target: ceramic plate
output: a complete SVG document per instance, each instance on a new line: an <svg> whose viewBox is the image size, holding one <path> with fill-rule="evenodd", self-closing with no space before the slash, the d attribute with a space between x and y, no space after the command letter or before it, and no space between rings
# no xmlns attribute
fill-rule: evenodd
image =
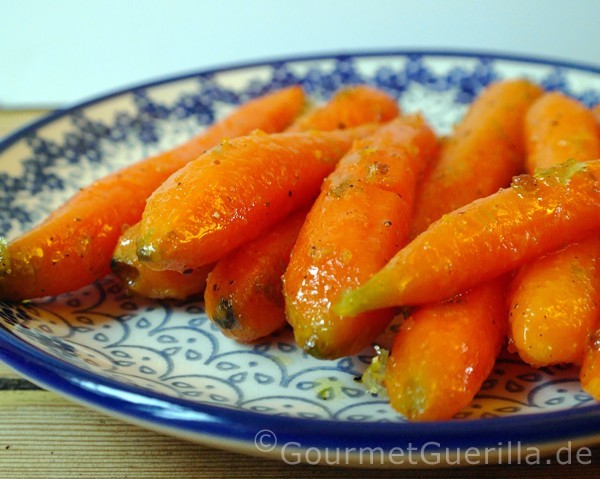
<svg viewBox="0 0 600 479"><path fill-rule="evenodd" d="M474 403L449 422L409 423L390 408L385 398L369 394L358 380L374 352L332 361L315 360L298 349L287 330L252 345L240 345L222 336L205 316L202 302L198 298L182 302L152 301L127 296L114 277L108 277L72 293L19 304L0 303L0 359L40 385L88 406L159 431L222 448L294 462L345 464L364 466L427 466L458 461L462 464L523 460L525 454L542 457L568 446L578 448L600 442L600 406L581 390L576 368L556 367L533 370L507 354L502 356ZM34 225L81 186L105 173L186 139L243 101L283 86L300 83L313 98L323 100L344 85L365 82L395 95L405 112L422 111L440 134L447 133L479 91L497 78L524 76L547 88L563 90L589 105L600 102L600 69L573 64L486 54L417 51L335 55L322 57L285 59L188 75L151 83L99 98L52 115L11 135L0 144L0 233L10 239Z"/></svg>

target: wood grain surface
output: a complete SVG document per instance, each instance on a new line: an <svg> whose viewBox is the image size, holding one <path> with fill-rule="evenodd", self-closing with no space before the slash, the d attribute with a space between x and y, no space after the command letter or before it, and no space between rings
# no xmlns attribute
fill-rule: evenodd
<svg viewBox="0 0 600 479"><path fill-rule="evenodd" d="M179 478L279 478L360 478L364 477L391 478L490 478L494 477L525 478L600 478L600 447L591 448L591 457L585 457L587 464L577 464L573 456L571 465L561 465L552 457L543 459L539 465L516 464L466 467L369 471L330 466L289 465L281 461L245 456L181 440L144 429L79 405L56 394L37 387L0 362L0 479L139 478L150 479ZM0 111L0 137L45 114L44 110Z"/></svg>

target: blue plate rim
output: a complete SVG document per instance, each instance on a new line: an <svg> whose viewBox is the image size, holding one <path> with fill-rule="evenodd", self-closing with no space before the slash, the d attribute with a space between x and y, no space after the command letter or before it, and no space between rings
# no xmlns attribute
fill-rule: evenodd
<svg viewBox="0 0 600 479"><path fill-rule="evenodd" d="M121 87L56 110L22 127L15 130L0 140L0 151L4 150L17 141L25 134L73 112L137 90L156 87L164 84L177 82L203 75L210 75L237 70L249 69L264 66L270 66L280 63L289 63L330 60L349 58L390 57L396 56L457 57L501 60L543 65L574 69L592 73L600 74L600 65L596 66L590 63L569 61L564 59L483 50L429 49L418 49L379 49L356 51L335 51L301 55L283 56L241 62L181 73L170 76L165 76Z"/></svg>
<svg viewBox="0 0 600 479"><path fill-rule="evenodd" d="M279 416L188 401L127 385L106 377L102 377L47 354L13 335L4 326L0 326L0 360L38 385L91 407L142 423L153 429L164 429L211 444L211 438L245 443L252 442L259 431L267 429L276 435L280 444L294 442L306 447L330 448L334 447L347 449L365 447L380 447L384 450L409 446L417 448L432 443L431 450L455 447L475 447L480 449L513 443L540 447L575 440L584 440L591 444L600 442L600 405L583 406L569 410L507 417L425 422L403 422L399 423L369 422L369 428L361 428L365 423L358 421L341 421Z"/></svg>
<svg viewBox="0 0 600 479"><path fill-rule="evenodd" d="M279 443L295 442L305 447L346 447L381 447L385 450L411 445L436 444L441 449L449 447L471 447L482 448L513 442L540 446L580 439L600 444L600 405L582 406L571 410L497 418L406 423L369 423L369 428L360 428L361 422L307 419L269 415L256 412L187 401L151 391L141 390L108 378L99 376L47 354L16 337L5 326L0 326L0 360L38 385L97 409L142 423L151 428L162 428L197 439L208 444L217 439L230 440L248 444L266 426L277 435ZM486 51L433 49L350 51L290 56L240 63L161 78L112 91L56 111L13 132L0 141L0 154L27 134L73 112L143 88L150 88L199 76L285 63L353 58L408 56L474 58L529 63L565 68L600 74L600 67L589 64L541 57Z"/></svg>

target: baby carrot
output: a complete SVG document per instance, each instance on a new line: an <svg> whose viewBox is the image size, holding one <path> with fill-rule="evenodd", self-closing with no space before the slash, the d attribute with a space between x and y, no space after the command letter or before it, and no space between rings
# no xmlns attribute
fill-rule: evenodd
<svg viewBox="0 0 600 479"><path fill-rule="evenodd" d="M600 316L600 268L598 262L600 255L600 237L595 235L578 243L574 243L566 248L545 256L521 268L514 279L509 296L510 317L509 349L517 352L522 360L536 367L565 363L581 364L587 340L597 327Z"/></svg>
<svg viewBox="0 0 600 479"><path fill-rule="evenodd" d="M245 244L220 260L208 276L207 286L204 297L206 313L225 335L243 342L250 342L272 333L286 324L284 301L281 278L287 266L292 248L306 216L306 210L303 209L289 216L263 235Z"/></svg>
<svg viewBox="0 0 600 479"><path fill-rule="evenodd" d="M507 319L504 302L506 281L491 280L446 302L428 304L412 310L397 334L384 375L384 381L392 406L409 419L432 420L448 419L470 403L491 371L506 335ZM417 203L421 207L412 225L412 235L419 234L441 215L509 184L511 174L520 171L524 162L522 119L525 107L539 92L525 81L507 81L490 86L472 105L466 116L445 141L438 161L425 177L418 193L425 193ZM491 130L490 125L500 118L509 121L508 115L514 115L513 122L507 130L511 133L503 137L493 137L496 144L500 143L504 147L495 149L495 161L491 162L481 152ZM515 89L521 93L517 110L509 103L510 112L504 111L501 101ZM463 177L452 173L462 169L472 171L469 188L457 196L456 190L463 188ZM445 201L444 197L437 198L433 209L431 192L440 186L452 195L452 201Z"/></svg>
<svg viewBox="0 0 600 479"><path fill-rule="evenodd" d="M385 371L384 382L392 407L410 420L442 420L449 419L470 403L491 371L503 344L506 331L505 279L502 277L488 282L474 289L456 296L447 302L430 304L417 309L403 322L395 340Z"/></svg>
<svg viewBox="0 0 600 479"><path fill-rule="evenodd" d="M463 119L458 123L450 137L446 139L440 150L440 155L426 173L416 202L411 237L415 236L444 214L468 203L475 198L486 196L509 184L513 176L521 172L524 158L523 123L524 114L533 101L542 94L542 89L527 80L503 80L488 86L472 104Z"/></svg>
<svg viewBox="0 0 600 479"><path fill-rule="evenodd" d="M571 363L580 364L584 353L586 339L593 332L600 317L600 272L597 261L600 250L600 237L596 233L592 237L524 265L514 279L509 297L510 311L509 347L518 353L524 361L537 367L560 363ZM600 157L600 139L597 135L597 124L592 112L576 100L558 92L552 92L544 95L533 104L527 114L525 123L527 150L527 166L531 173L538 168L556 165L568 159L575 161L585 161Z"/></svg>
<svg viewBox="0 0 600 479"><path fill-rule="evenodd" d="M535 176L522 175L514 179L511 187L475 201L444 216L397 253L389 263L361 286L344 292L333 308L336 313L343 316L353 316L364 311L396 305L420 304L445 299L522 265L542 255L574 242L600 229L600 159L583 163L568 161L554 168L538 171Z"/></svg>
<svg viewBox="0 0 600 479"><path fill-rule="evenodd" d="M184 299L190 296L204 291L206 284L206 279L212 265L208 265L197 269L188 274L184 274L176 271L154 271L139 262L135 243L139 222L126 230L121 236L115 249L110 265L113 272L122 282L128 293L154 299Z"/></svg>
<svg viewBox="0 0 600 479"><path fill-rule="evenodd" d="M384 123L399 115L399 108L396 100L381 90L365 85L357 85L344 88L334 94L330 100L321 106L309 111L295 121L288 131L331 130L349 128L362 124L371 123Z"/></svg>
<svg viewBox="0 0 600 479"><path fill-rule="evenodd" d="M288 264L291 251L307 212L303 210L290 216L251 242L243 245L217 262L209 277L209 283L204 296L206 313L226 335L244 342L250 342L274 332L286 323L284 299L281 278ZM365 123L391 120L399 111L396 100L375 88L359 85L335 93L330 100L296 120L287 131L330 130L355 127Z"/></svg>
<svg viewBox="0 0 600 479"><path fill-rule="evenodd" d="M583 390L592 396L595 400L600 400L600 330L596 330L587 340L584 354L580 371L580 382Z"/></svg>
<svg viewBox="0 0 600 479"><path fill-rule="evenodd" d="M288 267L284 275L284 289L287 317L293 328L297 344L310 354L323 358L333 358L354 354L367 347L392 319L392 310L341 318L330 310L331 303L344 288L359 284L384 265L406 240L417 180L436 149L436 137L421 115L413 115L395 119L369 137L358 143L342 160L336 169L327 179L319 196L310 211L293 249Z"/></svg>
<svg viewBox="0 0 600 479"><path fill-rule="evenodd" d="M307 205L317 196L322 181L334 168L337 162L352 145L354 140L372 132L374 127L366 126L360 128L325 132L315 131L303 133L255 134L223 142L176 172L151 195L144 211L137 241L138 257L152 269L166 269L184 272L216 261L245 242L255 238L293 211Z"/></svg>
<svg viewBox="0 0 600 479"><path fill-rule="evenodd" d="M134 224L140 220L146 199L167 177L203 152L223 139L249 133L258 128L270 132L279 131L287 127L300 112L304 104L304 95L300 87L290 87L253 100L242 106L229 116L181 146L131 165L107 176L82 189L64 205L52 213L43 223L9 243L2 241L0 245L0 299L15 300L58 294L83 286L110 272L110 259L124 225Z"/></svg>
<svg viewBox="0 0 600 479"><path fill-rule="evenodd" d="M600 102L592 107L592 111L595 117L597 122L598 132L599 138L600 136Z"/></svg>
<svg viewBox="0 0 600 479"><path fill-rule="evenodd" d="M532 105L525 117L525 132L527 156L527 169L531 174L538 168L547 168L567 160L586 161L600 156L600 140L598 136L598 125L593 113L580 102L560 92L551 92L545 94Z"/></svg>

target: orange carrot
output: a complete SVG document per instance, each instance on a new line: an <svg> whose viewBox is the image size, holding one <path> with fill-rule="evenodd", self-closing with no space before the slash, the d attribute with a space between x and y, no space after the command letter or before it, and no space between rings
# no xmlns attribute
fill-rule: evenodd
<svg viewBox="0 0 600 479"><path fill-rule="evenodd" d="M152 269L166 269L184 272L216 261L245 242L255 238L293 211L309 204L317 195L322 181L334 168L337 162L351 146L354 140L372 132L374 127L366 126L361 128L330 132L256 134L223 142L184 167L173 175L154 192L148 200L143 216L137 241L138 257Z"/></svg>
<svg viewBox="0 0 600 479"><path fill-rule="evenodd" d="M597 327L600 316L600 266L598 262L600 255L600 236L595 236L543 257L521 268L512 285L512 290L509 296L510 318L509 348L518 353L524 361L536 367L565 363L581 364L587 340Z"/></svg>
<svg viewBox="0 0 600 479"><path fill-rule="evenodd" d="M598 127L594 114L580 102L559 92L551 92L544 95L534 103L526 115L525 130L527 149L527 169L531 174L538 168L547 168L567 160L585 161L597 158L600 154L600 140L597 133Z"/></svg>
<svg viewBox="0 0 600 479"><path fill-rule="evenodd" d="M245 342L250 342L274 332L286 323L284 301L281 278L288 264L291 251L307 212L303 210L287 218L265 233L249 243L243 245L217 262L209 277L209 286L205 292L205 308L208 315L222 330L226 335ZM287 131L330 130L355 127L365 123L389 120L399 112L396 100L382 92L370 87L359 85L344 89L334 95L328 102L297 119Z"/></svg>
<svg viewBox="0 0 600 479"><path fill-rule="evenodd" d="M184 299L190 296L204 291L206 284L206 279L212 265L199 268L187 274L174 271L154 271L148 268L139 261L135 244L139 223L127 229L120 237L111 262L111 270L120 278L128 293L154 299Z"/></svg>
<svg viewBox="0 0 600 479"><path fill-rule="evenodd" d="M307 352L320 358L332 358L354 354L366 347L385 328L392 318L392 311L372 313L351 317L341 318L330 311L331 301L345 288L359 284L384 265L406 240L417 181L434 152L436 145L435 135L421 116L415 115L395 119L370 137L356 144L352 151L343 158L337 168L326 180L320 195L309 213L292 252L289 264L284 276L284 291L288 321L293 326L296 342Z"/></svg>
<svg viewBox="0 0 600 479"><path fill-rule="evenodd" d="M444 143L440 151L440 156L427 171L416 203L411 237L415 236L444 214L468 203L474 199L492 194L509 183L513 176L521 172L524 158L523 125L524 114L533 101L542 94L542 89L526 80L505 80L489 85L473 103L464 118L458 123L453 133Z"/></svg>
<svg viewBox="0 0 600 479"><path fill-rule="evenodd" d="M592 237L521 267L513 283L509 297L510 311L509 347L518 353L524 361L537 367L560 363L581 363L587 337L593 332L600 317L600 271L597 259L600 252L600 237L596 233ZM576 100L558 92L553 92L544 95L533 104L526 116L525 128L528 158L527 165L531 173L538 168L556 165L568 159L575 161L585 161L600 157L600 139L597 135L597 124L592 112Z"/></svg>
<svg viewBox="0 0 600 479"><path fill-rule="evenodd" d="M600 400L600 329L597 329L587 340L584 355L580 371L580 382L583 390L592 396L595 400Z"/></svg>
<svg viewBox="0 0 600 479"><path fill-rule="evenodd" d="M420 304L449 298L568 244L575 242L600 229L600 160L583 163L568 161L554 168L539 171L535 176L523 175L515 178L511 186L485 198L477 200L441 218L400 251L389 263L360 287L345 291L334 306L334 311L343 316L353 316L364 311L396 305Z"/></svg>
<svg viewBox="0 0 600 479"><path fill-rule="evenodd" d="M123 226L134 224L139 221L147 197L171 174L223 139L249 133L258 128L270 132L279 131L287 127L300 112L304 103L304 95L300 87L291 87L251 101L185 144L127 167L107 176L82 189L64 205L51 214L43 223L8 244L3 240L0 245L0 298L14 300L59 294L85 285L110 272L109 263Z"/></svg>
<svg viewBox="0 0 600 479"><path fill-rule="evenodd" d="M446 302L427 305L416 310L403 322L395 340L385 371L384 384L387 390L391 406L410 420L442 420L449 419L470 403L493 368L504 341L506 329L505 277L488 282L468 292L463 293Z"/></svg>
<svg viewBox="0 0 600 479"><path fill-rule="evenodd" d="M384 377L391 405L409 419L432 420L448 419L470 403L491 371L506 336L507 320L504 302L506 282L493 280L455 297L451 301L429 304L412 310L397 334ZM444 144L438 161L425 177L418 193L420 209L412 224L412 235L419 234L443 214L509 184L511 174L521 170L524 162L522 121L526 107L540 91L525 81L506 81L491 86L472 104L467 114ZM482 152L490 135L496 147L494 161L490 161ZM471 171L469 188L458 193L463 187L463 177L452 173L463 170ZM503 122L509 135L499 137L492 126ZM437 189L441 195L450 193L451 201L442 196L433 204L431 192ZM516 92L518 96L510 98L506 109L502 102Z"/></svg>
<svg viewBox="0 0 600 479"><path fill-rule="evenodd" d="M598 132L599 138L600 136L600 103L599 103L592 107L592 113L593 113L595 117L597 122Z"/></svg>
<svg viewBox="0 0 600 479"><path fill-rule="evenodd" d="M344 88L334 94L332 98L322 106L309 111L295 121L288 131L331 130L349 128L368 123L384 123L399 115L399 109L397 101L381 90L365 85L358 85Z"/></svg>
<svg viewBox="0 0 600 479"><path fill-rule="evenodd" d="M206 313L225 335L243 342L251 342L274 332L286 324L281 278L287 266L292 248L306 216L306 210L303 209L289 216L263 235L237 249L219 261L209 275L204 297Z"/></svg>
<svg viewBox="0 0 600 479"><path fill-rule="evenodd" d="M585 350L580 373L580 381L583 389L595 399L600 401L600 330L596 330L588 339L587 346ZM591 109L597 119L598 128L598 134L600 138L600 102Z"/></svg>

